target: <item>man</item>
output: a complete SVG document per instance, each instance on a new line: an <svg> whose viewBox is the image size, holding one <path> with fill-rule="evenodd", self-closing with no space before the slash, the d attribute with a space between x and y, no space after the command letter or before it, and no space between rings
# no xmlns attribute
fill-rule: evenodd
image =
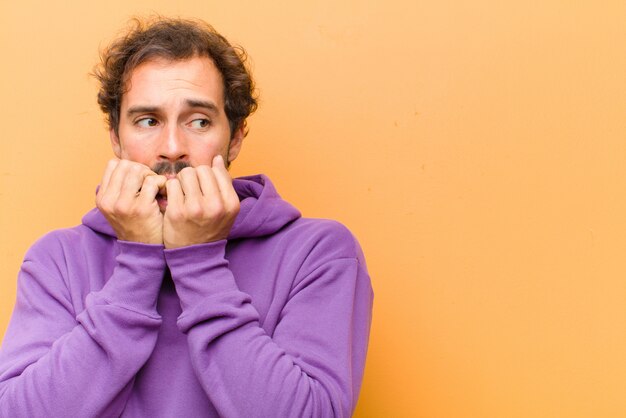
<svg viewBox="0 0 626 418"><path fill-rule="evenodd" d="M245 58L207 24L176 19L163 19L141 24L113 43L104 53L96 74L101 84L98 101L108 118L112 148L116 157L109 162L97 192L96 208L85 215L80 226L47 234L28 251L20 272L16 305L0 353L0 417L346 417L353 413L361 385L371 318L372 292L362 253L352 235L336 222L301 218L297 210L279 197L268 178L261 175L231 180L227 168L240 151L246 131L246 117L255 110L254 85L244 63Z"/></svg>

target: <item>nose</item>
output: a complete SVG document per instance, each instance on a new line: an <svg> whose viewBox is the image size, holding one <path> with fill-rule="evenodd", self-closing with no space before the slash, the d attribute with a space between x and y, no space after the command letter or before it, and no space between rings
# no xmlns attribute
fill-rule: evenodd
<svg viewBox="0 0 626 418"><path fill-rule="evenodd" d="M158 152L159 154L159 159L171 161L184 161L188 159L188 147L187 140L184 133L177 124L173 124L162 130L161 135Z"/></svg>

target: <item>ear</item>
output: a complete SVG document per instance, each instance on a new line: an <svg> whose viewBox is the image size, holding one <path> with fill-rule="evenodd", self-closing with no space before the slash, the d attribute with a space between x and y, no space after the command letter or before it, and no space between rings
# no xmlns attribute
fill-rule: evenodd
<svg viewBox="0 0 626 418"><path fill-rule="evenodd" d="M229 147L228 158L228 164L235 160L239 153L241 149L244 137L245 137L245 122L241 122L239 126L235 131L230 141Z"/></svg>
<svg viewBox="0 0 626 418"><path fill-rule="evenodd" d="M111 128L109 132L112 149L114 153L117 158L121 158L121 144L120 140L118 136L115 132L113 128Z"/></svg>

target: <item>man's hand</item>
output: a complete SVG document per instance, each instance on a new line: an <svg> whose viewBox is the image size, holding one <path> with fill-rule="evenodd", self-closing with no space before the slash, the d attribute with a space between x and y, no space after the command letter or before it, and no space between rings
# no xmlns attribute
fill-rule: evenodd
<svg viewBox="0 0 626 418"><path fill-rule="evenodd" d="M166 185L168 203L164 214L163 239L166 248L174 248L226 239L238 213L240 205L238 197L232 185L232 180L225 166L222 156L218 155L213 160L212 167L205 165L193 168L189 167L182 170L178 173L177 178L168 180Z"/></svg>
<svg viewBox="0 0 626 418"><path fill-rule="evenodd" d="M120 240L154 244L163 244L163 216L155 199L160 189L164 188L167 180L165 176L157 175L145 165L127 160L120 160L115 158L110 160L105 171L102 182L96 197L96 205L111 225Z"/></svg>

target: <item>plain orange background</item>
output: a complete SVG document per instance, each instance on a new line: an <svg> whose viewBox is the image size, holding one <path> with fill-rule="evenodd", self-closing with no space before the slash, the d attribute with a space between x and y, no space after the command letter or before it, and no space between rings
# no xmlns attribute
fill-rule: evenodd
<svg viewBox="0 0 626 418"><path fill-rule="evenodd" d="M15 279L22 257L34 240L51 229L75 225L93 205L95 187L111 154L107 134L95 101L96 83L87 74L96 62L98 48L107 44L133 14L158 13L202 18L249 51L261 95L260 109L250 120L250 134L233 169L235 176L263 172L271 176L282 195L309 216L339 219L355 233L365 250L376 296L370 351L356 417L626 417L626 193L626 3L622 1L350 1L180 1L32 2L0 1L0 232L0 335L4 334L15 299Z"/></svg>

